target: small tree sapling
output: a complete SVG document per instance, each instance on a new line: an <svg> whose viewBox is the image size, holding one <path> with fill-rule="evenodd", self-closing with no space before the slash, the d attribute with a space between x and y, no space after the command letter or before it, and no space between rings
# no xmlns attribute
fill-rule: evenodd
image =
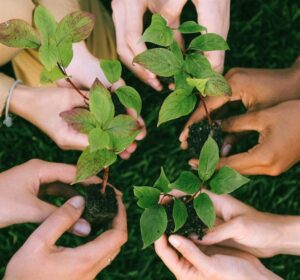
<svg viewBox="0 0 300 280"><path fill-rule="evenodd" d="M109 174L109 168L117 159L117 155L126 149L134 140L140 131L140 126L135 118L123 114L115 115L115 108L110 91L103 86L100 81L96 79L88 95L84 94L75 84L67 73L66 69L72 60L73 56L72 44L86 39L93 29L95 17L91 14L81 11L74 12L64 17L61 21L57 22L52 14L45 7L37 6L34 12L34 24L36 29L23 20L13 19L0 24L0 43L10 47L19 48L28 48L38 50L39 56L44 67L40 79L42 83L54 82L61 79L65 79L85 101L86 107L82 108L75 108L69 111L61 113L61 117L75 130L88 135L89 145L82 153L77 162L77 173L74 183L78 183L96 174L103 170L103 181L101 189L98 187L88 188L87 199L87 210L91 204L91 211L97 211L96 206L102 205L108 191L107 199L112 198L112 189L106 190ZM116 89L116 94L121 104L127 108L132 108L140 115L142 104L139 94L133 87L123 86ZM111 85L120 79L122 72L122 67L120 62L116 60L100 60L101 67ZM93 212L90 216L95 216Z"/></svg>
<svg viewBox="0 0 300 280"><path fill-rule="evenodd" d="M175 84L175 89L164 101L159 113L158 126L164 123L189 114L193 111L197 102L198 95L205 108L207 119L190 127L189 147L192 155L197 157L204 143L210 134L216 140L220 148L222 145L222 133L218 124L211 119L204 97L209 96L220 96L231 95L231 89L224 77L213 70L209 61L204 55L204 52L219 50L229 50L229 46L226 42L220 35L212 33L207 33L207 29L193 21L187 21L182 24L176 29L183 34L202 33L193 39L186 50L182 51L177 43L173 38L173 30L167 24L166 20L158 14L154 14L150 25L145 31L141 40L160 46L145 51L134 58L134 62L139 64L161 77L173 77Z"/></svg>
<svg viewBox="0 0 300 280"><path fill-rule="evenodd" d="M249 179L241 175L233 169L227 166L222 167L219 171L215 171L219 160L219 149L217 144L213 138L209 136L202 148L199 159L198 175L190 171L183 171L175 181L171 183L162 167L161 174L153 186L134 186L134 192L138 206L144 209L140 221L140 226L144 249L161 237L164 233L169 234L175 233L188 236L192 233L196 233L201 239L203 235L205 226L211 229L215 225L216 215L213 203L209 196L203 189L208 189L216 194L225 194L230 193L249 182ZM173 190L178 190L188 194L180 198L175 197L172 193Z"/></svg>

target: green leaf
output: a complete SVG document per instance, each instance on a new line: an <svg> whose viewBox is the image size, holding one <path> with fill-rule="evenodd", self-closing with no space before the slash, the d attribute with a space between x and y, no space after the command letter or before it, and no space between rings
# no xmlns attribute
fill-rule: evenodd
<svg viewBox="0 0 300 280"><path fill-rule="evenodd" d="M57 35L58 45L61 41L65 40L69 40L74 43L79 42L84 40L89 36L93 29L95 21L95 16L92 14L87 12L81 11L77 11L65 16L59 23L57 29Z"/></svg>
<svg viewBox="0 0 300 280"><path fill-rule="evenodd" d="M142 101L140 96L138 92L133 88L129 86L120 86L116 91L116 93L121 103L122 104L127 108L131 108L135 110L136 111L138 115L140 115L142 106Z"/></svg>
<svg viewBox="0 0 300 280"><path fill-rule="evenodd" d="M89 147L83 151L78 160L77 165L77 169L76 178L74 183L77 183L82 181L90 177L95 175L100 172L103 168L106 168L112 164L116 161L117 157L113 152L106 150L98 150L94 152L91 152Z"/></svg>
<svg viewBox="0 0 300 280"><path fill-rule="evenodd" d="M213 139L210 135L202 147L199 159L198 173L201 180L204 182L210 179L214 173L219 160L219 149L217 144L214 139Z"/></svg>
<svg viewBox="0 0 300 280"><path fill-rule="evenodd" d="M77 131L82 133L89 134L91 130L99 126L98 125L97 120L91 112L85 109L80 108L76 108L71 110L60 113L60 117L62 117L64 121L66 121L69 126L70 126Z"/></svg>
<svg viewBox="0 0 300 280"><path fill-rule="evenodd" d="M73 56L73 53L72 42L70 39L66 39L62 41L57 45L57 61L65 68L67 68L72 60Z"/></svg>
<svg viewBox="0 0 300 280"><path fill-rule="evenodd" d="M134 186L134 194L138 199L137 205L142 208L147 208L158 205L159 200L160 196L160 191L157 189L153 187L141 186Z"/></svg>
<svg viewBox="0 0 300 280"><path fill-rule="evenodd" d="M93 128L89 133L89 141L90 151L93 152L99 150L105 149L109 149L111 146L111 142L109 134L105 131L99 128Z"/></svg>
<svg viewBox="0 0 300 280"><path fill-rule="evenodd" d="M166 49L160 48L154 48L156 49L152 49L145 51L134 58L133 62L141 65L148 69L150 71L160 76L164 77L168 77L172 76L181 70L183 64L182 63L172 52Z"/></svg>
<svg viewBox="0 0 300 280"><path fill-rule="evenodd" d="M175 88L176 90L180 89L184 89L186 91L190 93L193 91L193 86L190 86L187 82L187 78L190 76L186 73L184 72L180 72L174 75L175 84Z"/></svg>
<svg viewBox="0 0 300 280"><path fill-rule="evenodd" d="M227 43L224 39L224 38L217 34L213 33L206 33L208 34L201 35L192 40L190 44L189 49L194 49L202 51L206 51L223 50L229 50L229 47Z"/></svg>
<svg viewBox="0 0 300 280"><path fill-rule="evenodd" d="M131 116L125 115L118 115L109 122L105 128L108 133L109 133L115 153L119 153L125 150L134 140L139 133L140 132L137 121L133 118Z"/></svg>
<svg viewBox="0 0 300 280"><path fill-rule="evenodd" d="M226 80L221 74L215 72L210 76L205 88L204 95L207 96L222 96L226 95L227 96L231 96L232 93L231 88L227 81Z"/></svg>
<svg viewBox="0 0 300 280"><path fill-rule="evenodd" d="M187 78L187 83L191 86L196 87L199 92L204 96L206 95L204 94L207 83L209 79L192 78Z"/></svg>
<svg viewBox="0 0 300 280"><path fill-rule="evenodd" d="M109 60L101 59L100 62L101 69L102 69L108 81L112 84L118 81L121 77L122 71L122 67L120 61L116 60Z"/></svg>
<svg viewBox="0 0 300 280"><path fill-rule="evenodd" d="M213 203L210 198L206 193L202 193L194 199L193 204L195 210L198 216L202 221L205 225L207 225L210 229L214 226L216 218L216 214Z"/></svg>
<svg viewBox="0 0 300 280"><path fill-rule="evenodd" d="M179 230L185 223L188 217L188 214L187 209L184 203L179 199L175 198L174 200L173 211L173 217L175 226L174 231L175 232Z"/></svg>
<svg viewBox="0 0 300 280"><path fill-rule="evenodd" d="M170 182L166 175L164 170L162 166L161 168L161 172L159 177L154 184L154 187L159 189L163 192L166 193L168 193L170 190L168 186L169 186Z"/></svg>
<svg viewBox="0 0 300 280"><path fill-rule="evenodd" d="M185 64L184 66L186 71L194 77L198 78L202 78L207 77L207 76L212 74L212 69L210 63L207 58L203 55L198 53L193 53L186 55Z"/></svg>
<svg viewBox="0 0 300 280"><path fill-rule="evenodd" d="M194 21L186 21L179 26L178 30L182 33L184 34L195 33L206 31L207 31L207 28L203 26L200 25Z"/></svg>
<svg viewBox="0 0 300 280"><path fill-rule="evenodd" d="M57 24L57 23L54 17L47 9L42 6L39 6L35 9L34 14L34 22L41 36L42 44L48 45L49 43L49 39L54 37L56 32Z"/></svg>
<svg viewBox="0 0 300 280"><path fill-rule="evenodd" d="M39 48L40 44L41 44L38 36L32 26L23 20L17 19L13 19L0 24L0 43L5 45L9 47L20 48L31 48L35 49Z"/></svg>
<svg viewBox="0 0 300 280"><path fill-rule="evenodd" d="M146 29L142 37L143 41L146 42L150 42L155 44L158 45L166 47L172 44L173 40L173 33L172 29L167 26L167 22L166 21L163 17L158 14L153 14L150 26Z"/></svg>
<svg viewBox="0 0 300 280"><path fill-rule="evenodd" d="M67 76L64 75L57 66L50 71L48 71L45 67L42 71L40 75L40 82L43 84L52 83L56 81L61 79L65 79Z"/></svg>
<svg viewBox="0 0 300 280"><path fill-rule="evenodd" d="M164 101L160 110L159 115L158 126L168 121L176 119L183 116L187 115L191 112L192 112L196 104L197 99L195 95L187 91L182 89L178 89L171 93Z"/></svg>
<svg viewBox="0 0 300 280"><path fill-rule="evenodd" d="M179 60L183 63L184 63L184 59L182 51L177 41L175 39L171 45L170 44L170 49L171 51L178 59Z"/></svg>
<svg viewBox="0 0 300 280"><path fill-rule="evenodd" d="M145 209L145 210L142 215L140 221L140 225L143 243L143 249L144 249L150 245L155 241L161 237L164 233L167 227L167 215L165 210L163 206L159 205L153 207Z"/></svg>
<svg viewBox="0 0 300 280"><path fill-rule="evenodd" d="M115 112L114 105L112 101L110 92L105 88L102 85L98 80L96 80L93 85L90 91L90 110L97 120L102 126L106 124L112 120L114 116Z"/></svg>
<svg viewBox="0 0 300 280"><path fill-rule="evenodd" d="M48 42L46 44L42 44L42 45L39 50L39 57L46 70L50 72L51 71L57 66L58 58L58 51L54 38L50 38Z"/></svg>
<svg viewBox="0 0 300 280"><path fill-rule="evenodd" d="M247 177L245 177L240 174L235 170L227 166L223 166L210 181L209 184L213 192L217 194L221 194L230 193L237 189L246 184L250 181Z"/></svg>
<svg viewBox="0 0 300 280"><path fill-rule="evenodd" d="M198 191L201 185L201 182L199 178L191 172L189 171L182 171L178 179L173 183L169 185L169 188L174 189L180 190L188 194L193 194Z"/></svg>

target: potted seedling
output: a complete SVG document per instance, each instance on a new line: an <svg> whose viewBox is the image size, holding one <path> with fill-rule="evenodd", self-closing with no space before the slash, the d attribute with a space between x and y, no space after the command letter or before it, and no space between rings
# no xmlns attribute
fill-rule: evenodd
<svg viewBox="0 0 300 280"><path fill-rule="evenodd" d="M112 188L107 188L109 175L109 168L117 159L117 155L126 149L134 140L140 131L140 126L134 117L122 114L115 115L115 107L111 97L111 92L103 86L99 80L95 81L88 95L84 94L72 81L66 70L72 59L73 55L72 44L86 39L93 29L95 19L92 14L80 11L74 12L64 17L61 21L57 22L51 13L45 7L37 6L34 12L34 28L24 20L14 19L0 24L0 43L10 47L19 48L29 48L37 50L41 61L44 66L40 79L42 83L54 82L61 79L65 79L85 101L86 106L82 108L75 108L69 111L61 113L61 117L74 129L88 135L89 145L81 154L77 163L77 173L74 183L79 183L101 171L103 172L103 183L86 189L86 216L90 222L101 220L101 217L113 217L117 210L117 206L114 192ZM120 102L124 107L134 109L140 115L142 103L138 93L133 87L123 86L118 88L115 92ZM105 74L108 81L112 84L120 79L122 70L120 62L116 60L100 60L101 67ZM50 192L55 193L55 188L52 184ZM106 211L112 213L100 213ZM66 192L70 193L65 186Z"/></svg>
<svg viewBox="0 0 300 280"><path fill-rule="evenodd" d="M198 156L201 149L208 136L212 136L220 148L222 145L222 133L218 124L212 120L205 102L204 96L220 96L231 95L231 89L224 77L212 69L210 63L204 55L204 52L219 50L229 50L228 44L222 37L213 33L207 33L207 29L193 21L185 21L176 29L183 34L201 33L193 39L186 50L181 50L178 44L173 38L173 30L167 24L166 20L158 14L153 14L150 26L146 29L142 37L143 41L159 46L145 51L135 57L133 62L143 66L160 77L170 77L174 80L175 86L175 90L169 94L163 103L159 113L158 126L164 123L189 114L193 111L197 102L197 95L201 100L205 109L207 118L201 122L194 124L190 127L190 134L188 139L190 151L193 156Z"/></svg>
<svg viewBox="0 0 300 280"><path fill-rule="evenodd" d="M219 149L217 144L213 138L209 136L202 148L199 159L199 165L197 175L190 171L183 171L174 182L170 182L162 167L160 176L156 181L153 186L138 186L134 187L134 195L138 199L137 204L144 210L140 220L140 226L144 249L165 234L169 235L175 233L187 236L196 233L200 239L207 228L211 229L215 225L216 215L213 203L204 189L208 189L216 194L223 194L230 193L249 182L249 179L241 175L232 168L225 166L216 171L216 169L219 159ZM186 193L186 195L179 198L171 193L176 190Z"/></svg>

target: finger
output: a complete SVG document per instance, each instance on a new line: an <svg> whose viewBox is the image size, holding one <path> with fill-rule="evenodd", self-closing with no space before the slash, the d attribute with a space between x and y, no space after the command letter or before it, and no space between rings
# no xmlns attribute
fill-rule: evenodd
<svg viewBox="0 0 300 280"><path fill-rule="evenodd" d="M234 132L234 133L238 132L251 131L256 131L260 132L264 129L264 125L261 117L261 113L259 112L251 112L243 115L238 116L229 118L223 121L222 120L221 126L222 130L226 132Z"/></svg>
<svg viewBox="0 0 300 280"><path fill-rule="evenodd" d="M69 127L68 127L70 134L69 132L68 140L67 144L63 146L62 145L58 145L64 150L70 150L83 151L89 144L88 140L88 136L85 134L76 132L73 128ZM66 139L65 140L66 142Z"/></svg>
<svg viewBox="0 0 300 280"><path fill-rule="evenodd" d="M137 112L133 109L129 108L127 109L126 110L128 115L131 116L136 119L141 129L141 131L137 136L135 140L139 141L145 138L147 131L145 123L142 117L137 115Z"/></svg>
<svg viewBox="0 0 300 280"><path fill-rule="evenodd" d="M77 222L81 215L83 211L84 207L84 201L83 197L77 196L68 200L63 206L59 208L50 215L37 229L30 237L30 242L34 243L37 241L47 246L53 246L63 233L67 231Z"/></svg>
<svg viewBox="0 0 300 280"><path fill-rule="evenodd" d="M210 263L209 259L206 255L202 253L198 247L190 240L186 238L176 235L172 235L169 237L169 241L174 248L188 261L196 268L200 270L203 270L209 267Z"/></svg>
<svg viewBox="0 0 300 280"><path fill-rule="evenodd" d="M127 229L126 212L124 204L123 204L121 196L117 193L116 197L118 202L118 213L112 224L112 229L108 230L102 234L94 240L82 246L76 248L76 255L82 256L86 256L95 261L92 265L99 264L103 259L107 259L108 256L112 255L115 251L119 250L122 245L127 241Z"/></svg>
<svg viewBox="0 0 300 280"><path fill-rule="evenodd" d="M132 153L130 153L125 150L126 151L124 151L118 155L124 160L128 160L130 158L131 154Z"/></svg>
<svg viewBox="0 0 300 280"><path fill-rule="evenodd" d="M135 152L137 148L137 144L138 143L134 142L126 149L127 152L131 154Z"/></svg>
<svg viewBox="0 0 300 280"><path fill-rule="evenodd" d="M177 253L168 243L167 237L164 235L154 243L154 245L156 253L165 264L170 270L173 274L177 275L181 273L182 267L182 263Z"/></svg>

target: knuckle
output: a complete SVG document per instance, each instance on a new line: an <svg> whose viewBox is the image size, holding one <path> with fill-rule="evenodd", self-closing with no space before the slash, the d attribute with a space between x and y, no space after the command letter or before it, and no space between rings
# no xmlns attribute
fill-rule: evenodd
<svg viewBox="0 0 300 280"><path fill-rule="evenodd" d="M30 159L27 163L27 164L35 166L40 165L43 161L39 159Z"/></svg>
<svg viewBox="0 0 300 280"><path fill-rule="evenodd" d="M272 167L275 167L276 159L276 157L274 153L270 152L265 152L261 160L262 165L268 167L270 170L274 168Z"/></svg>

